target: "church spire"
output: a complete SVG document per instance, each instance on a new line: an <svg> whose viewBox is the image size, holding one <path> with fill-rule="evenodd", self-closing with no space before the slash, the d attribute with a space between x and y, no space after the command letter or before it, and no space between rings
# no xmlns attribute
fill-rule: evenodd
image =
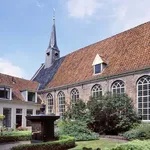
<svg viewBox="0 0 150 150"><path fill-rule="evenodd" d="M46 51L45 67L45 68L49 68L60 56L60 52L58 47L57 44L56 34L55 19L55 10L53 10L53 24L52 28L51 35L48 47Z"/></svg>
<svg viewBox="0 0 150 150"><path fill-rule="evenodd" d="M48 49L52 48L58 50L59 51L57 44L56 32L55 21L55 9L53 9L53 24L52 29L51 36L49 44Z"/></svg>

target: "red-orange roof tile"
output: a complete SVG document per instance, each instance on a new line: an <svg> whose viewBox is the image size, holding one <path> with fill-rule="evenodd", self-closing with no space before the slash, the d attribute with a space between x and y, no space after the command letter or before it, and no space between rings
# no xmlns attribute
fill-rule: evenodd
<svg viewBox="0 0 150 150"><path fill-rule="evenodd" d="M24 100L24 98L22 96L20 91L27 90L36 91L38 87L38 83L36 82L32 82L34 81L27 80L12 76L4 74L1 74L0 72L0 85L7 85L11 87L12 89L12 99L15 100Z"/></svg>
<svg viewBox="0 0 150 150"><path fill-rule="evenodd" d="M91 79L96 77L98 77L93 75L93 70L92 63L97 53L98 54L104 59L104 60L107 64L107 66L103 72L102 74L98 75L100 77L109 75L113 75L121 73L138 69L142 69L144 67L150 67L150 22L146 23L141 25L137 27L131 29L127 31L121 33L109 38L88 46L67 55L62 63L59 68L53 79L51 81L47 86L46 88L50 88L75 83L82 81Z"/></svg>

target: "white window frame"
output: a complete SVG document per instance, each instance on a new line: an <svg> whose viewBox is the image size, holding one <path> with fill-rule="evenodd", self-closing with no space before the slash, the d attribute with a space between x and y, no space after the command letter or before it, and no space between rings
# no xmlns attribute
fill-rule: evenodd
<svg viewBox="0 0 150 150"><path fill-rule="evenodd" d="M145 79L147 80L147 83L144 83L141 81L143 78L150 78L149 74L147 75L143 76L138 79L137 86L137 111L139 114L139 110L140 108L142 112L141 116L142 115L144 114L143 111L143 110L147 110L147 113L144 115L147 116L147 120L143 119L143 115L142 117L142 121L145 122L150 122L150 101L148 99L150 99L150 79L149 80ZM144 85L147 85L148 89L147 87L147 90L146 90L143 89ZM143 95L144 90L145 91L149 94L146 95ZM143 102L145 97L146 98L147 98L147 101L145 102ZM140 84L142 87L142 88L140 91L139 88ZM142 103L141 104L141 106L143 107L139 108L139 103ZM144 104L148 105L146 106L148 107L144 108ZM141 98L141 102L140 102L139 102L139 98ZM139 92L141 92L141 95L139 95ZM140 82L142 83L139 83Z"/></svg>
<svg viewBox="0 0 150 150"><path fill-rule="evenodd" d="M101 91L102 94L98 96L102 96L103 95L102 86L100 84L96 84L92 87L91 92L91 94L93 98L97 98L98 97L94 96L95 94L93 93L100 93Z"/></svg>
<svg viewBox="0 0 150 150"><path fill-rule="evenodd" d="M103 66L102 63L98 63L100 64L96 64L92 67L94 67L94 75L96 75L101 74L103 70ZM95 73L95 69L96 71L95 67L96 65L100 65L101 69L100 68L100 73Z"/></svg>
<svg viewBox="0 0 150 150"><path fill-rule="evenodd" d="M2 100L12 100L12 88L5 86L0 86L0 88L4 88L5 90L5 88L9 90L9 98L8 99L6 98L0 98Z"/></svg>
<svg viewBox="0 0 150 150"><path fill-rule="evenodd" d="M58 107L59 115L62 116L64 115L65 111L65 96L64 92L60 91L58 94Z"/></svg>
<svg viewBox="0 0 150 150"><path fill-rule="evenodd" d="M50 92L47 96L47 112L49 113L53 113L54 111L54 101L53 96Z"/></svg>
<svg viewBox="0 0 150 150"><path fill-rule="evenodd" d="M121 80L117 80L113 82L111 88L112 94L119 94L124 94L126 90L125 87L125 82ZM114 93L114 90L118 91L117 90L119 89L121 91L119 93L116 92ZM122 92L121 89L124 89L124 92ZM117 86L119 84L119 87ZM120 83L121 81L121 85ZM114 84L118 84L116 85ZM123 87L122 85L123 83ZM114 88L114 86L115 86L115 87Z"/></svg>
<svg viewBox="0 0 150 150"><path fill-rule="evenodd" d="M71 104L73 104L77 101L79 100L79 95L80 97L78 89L74 88L75 89L72 89L70 94L71 96Z"/></svg>

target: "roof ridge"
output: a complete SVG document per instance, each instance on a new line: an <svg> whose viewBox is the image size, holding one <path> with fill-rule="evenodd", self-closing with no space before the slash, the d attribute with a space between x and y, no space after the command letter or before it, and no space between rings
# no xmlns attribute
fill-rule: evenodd
<svg viewBox="0 0 150 150"><path fill-rule="evenodd" d="M38 82L29 80L27 79L22 78L10 75L4 73L0 73L0 75L10 77L23 80L35 83L39 83Z"/></svg>

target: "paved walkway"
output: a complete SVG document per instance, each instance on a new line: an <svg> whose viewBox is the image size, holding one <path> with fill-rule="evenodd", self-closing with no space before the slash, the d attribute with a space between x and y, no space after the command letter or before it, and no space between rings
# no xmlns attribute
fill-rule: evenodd
<svg viewBox="0 0 150 150"><path fill-rule="evenodd" d="M9 150L13 147L21 144L30 144L32 142L28 141L18 141L20 142L16 142L4 143L0 143L0 150Z"/></svg>

